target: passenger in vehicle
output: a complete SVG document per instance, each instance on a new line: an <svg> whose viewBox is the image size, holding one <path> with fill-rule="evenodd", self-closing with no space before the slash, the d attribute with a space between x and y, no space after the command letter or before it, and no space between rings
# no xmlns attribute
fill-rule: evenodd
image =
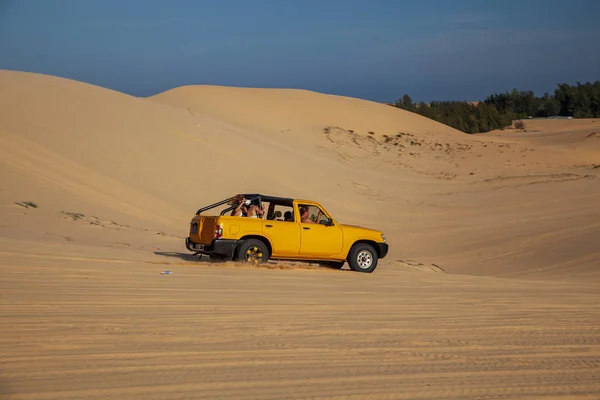
<svg viewBox="0 0 600 400"><path fill-rule="evenodd" d="M257 199L256 201L255 199L247 208L247 214L246 216L250 218L262 218L264 215L266 206L264 203L261 209L258 205Z"/></svg>
<svg viewBox="0 0 600 400"><path fill-rule="evenodd" d="M286 211L284 214L284 221L291 222L293 222L293 216L291 211Z"/></svg>
<svg viewBox="0 0 600 400"><path fill-rule="evenodd" d="M302 223L306 223L315 224L315 223L309 216L309 207L305 205L303 205L299 207L300 214Z"/></svg>
<svg viewBox="0 0 600 400"><path fill-rule="evenodd" d="M248 207L249 201L244 198L246 197L242 195L238 195L234 200L234 204L236 204L236 208L231 211L231 216L247 217L248 213Z"/></svg>

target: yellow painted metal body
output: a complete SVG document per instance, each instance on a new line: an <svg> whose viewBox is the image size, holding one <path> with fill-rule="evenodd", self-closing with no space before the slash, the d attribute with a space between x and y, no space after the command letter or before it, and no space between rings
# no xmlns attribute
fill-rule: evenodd
<svg viewBox="0 0 600 400"><path fill-rule="evenodd" d="M238 240L250 237L260 238L268 243L270 248L270 258L296 260L309 260L340 261L345 260L351 248L357 241L361 241L374 244L386 241L381 231L350 225L339 224L319 203L307 200L293 200L294 222L233 216L196 216L191 220L191 225L198 224L197 232L190 228L190 240L195 243L210 245L214 237L215 230L218 225L222 230L222 239L229 239ZM318 207L331 223L327 225L315 223L300 223L300 214L298 208L299 204Z"/></svg>

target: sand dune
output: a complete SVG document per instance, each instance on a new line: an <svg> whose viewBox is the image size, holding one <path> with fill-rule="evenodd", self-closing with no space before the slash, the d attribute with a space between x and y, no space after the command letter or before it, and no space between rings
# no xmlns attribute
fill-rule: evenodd
<svg viewBox="0 0 600 400"><path fill-rule="evenodd" d="M364 136L371 132L373 137L380 138L385 134L394 135L399 132L417 133L421 138L435 137L447 140L462 140L464 135L455 129L412 113L369 101L341 96L329 95L304 90L288 89L264 89L224 87L203 85L179 87L148 98L149 100L188 109L191 113L208 114L223 121L227 121L251 130L258 130L262 135L273 134L277 137L288 137L294 134L301 138L306 137L306 132L313 130L320 134L324 126L337 126Z"/></svg>
<svg viewBox="0 0 600 400"><path fill-rule="evenodd" d="M382 104L306 91L195 86L177 88L149 98L139 98L60 77L0 70L0 266L1 270L0 393L16 399L115 398L367 398L460 399L492 397L600 398L598 284L600 277L600 154L600 120L527 120L524 129L468 135L420 116ZM343 222L371 226L386 231L391 250L373 275L334 271L297 263L270 263L260 268L242 268L234 263L215 265L192 257L183 246L190 217L200 207L241 191L317 199ZM175 275L160 275L168 267Z"/></svg>

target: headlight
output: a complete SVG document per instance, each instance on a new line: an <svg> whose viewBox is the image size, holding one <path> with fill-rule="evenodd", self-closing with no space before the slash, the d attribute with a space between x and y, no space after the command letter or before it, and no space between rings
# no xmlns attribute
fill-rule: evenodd
<svg viewBox="0 0 600 400"><path fill-rule="evenodd" d="M385 234L381 234L382 239L385 243L386 241L386 235Z"/></svg>

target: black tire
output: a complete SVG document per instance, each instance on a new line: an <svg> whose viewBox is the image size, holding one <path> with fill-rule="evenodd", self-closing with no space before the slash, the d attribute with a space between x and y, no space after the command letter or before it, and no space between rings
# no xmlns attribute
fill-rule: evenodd
<svg viewBox="0 0 600 400"><path fill-rule="evenodd" d="M257 264L266 263L268 260L270 255L267 247L262 241L255 239L249 239L239 246L237 250L237 261L244 263Z"/></svg>
<svg viewBox="0 0 600 400"><path fill-rule="evenodd" d="M353 246L350 251L348 257L348 262L351 270L356 272L371 273L376 269L378 261L378 255L375 249L371 245L364 243L360 243Z"/></svg>
<svg viewBox="0 0 600 400"><path fill-rule="evenodd" d="M337 262L339 261L330 261L326 262L319 262L319 265L325 267L333 269L342 269L345 263L345 261Z"/></svg>

